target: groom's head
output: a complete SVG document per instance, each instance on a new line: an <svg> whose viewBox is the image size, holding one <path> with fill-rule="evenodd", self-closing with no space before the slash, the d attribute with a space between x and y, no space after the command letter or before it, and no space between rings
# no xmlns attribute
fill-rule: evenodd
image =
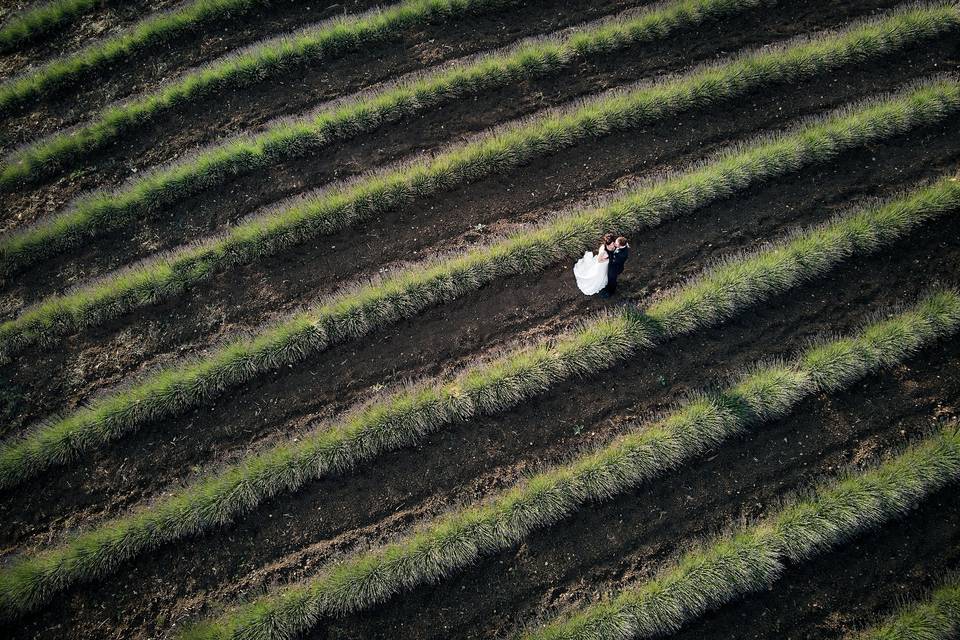
<svg viewBox="0 0 960 640"><path fill-rule="evenodd" d="M628 243L627 238L623 236L620 236L616 238L615 242L617 247L620 248L626 247Z"/></svg>

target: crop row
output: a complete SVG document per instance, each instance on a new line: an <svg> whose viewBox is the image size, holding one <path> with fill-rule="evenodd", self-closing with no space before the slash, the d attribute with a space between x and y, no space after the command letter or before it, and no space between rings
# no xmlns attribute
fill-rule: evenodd
<svg viewBox="0 0 960 640"><path fill-rule="evenodd" d="M960 430L954 421L899 455L872 469L820 487L814 497L789 506L764 521L720 539L700 551L688 553L676 565L649 582L629 586L611 600L587 607L581 613L526 635L525 640L623 640L658 637L675 631L685 622L742 595L764 589L779 578L788 565L800 563L851 538L909 511L926 497L960 478ZM279 634L244 634L245 639L286 637L278 627ZM214 637L231 637L228 632Z"/></svg>
<svg viewBox="0 0 960 640"><path fill-rule="evenodd" d="M76 17L87 13L100 3L100 0L56 0L25 11L9 19L0 30L0 51L7 52L23 44L36 39L56 27Z"/></svg>
<svg viewBox="0 0 960 640"><path fill-rule="evenodd" d="M216 186L230 177L265 167L280 160L316 152L320 147L373 130L384 123L415 115L451 102L528 79L558 74L578 61L624 49L635 44L666 38L677 29L694 26L760 5L763 0L680 0L633 17L583 29L561 39L526 45L502 54L494 54L464 66L432 73L418 80L383 91L369 99L292 123L277 125L252 138L229 143L205 152L187 164L174 167L137 184L142 197L149 195L153 206L162 205L201 189ZM44 175L112 142L142 120L136 103L107 113L104 117L70 133L62 133L12 154L0 169L0 189Z"/></svg>
<svg viewBox="0 0 960 640"><path fill-rule="evenodd" d="M401 188L419 195L515 167L519 163L615 131L634 128L657 117L712 104L774 82L795 81L853 62L871 59L960 27L960 8L950 5L901 12L884 20L876 20L843 33L779 50L756 53L719 67L710 67L666 85L602 98L567 114L548 114L502 134L454 150L412 171L406 168L373 179L371 185L361 184L346 194L335 194L241 227L241 238L271 225L290 235L292 225L303 226L304 218L317 217L317 211L329 209L329 199L370 200L369 207L378 211L393 204L389 195ZM258 155L257 146L219 152L138 181L119 193L101 195L80 202L74 209L12 236L0 243L0 264L5 273L13 273L65 249L72 248L101 233L138 221L150 206L165 204L182 191L189 193L211 177L216 185L219 161L237 152L243 159ZM377 105L361 104L345 110L350 114L340 126L350 129L357 108L363 113ZM601 29L599 43L608 41L607 30ZM449 86L450 75L440 78L441 86ZM584 41L596 46L596 33ZM407 173L415 173L418 181L413 183ZM305 140L294 138L293 147ZM289 144L281 139L280 148ZM336 214L326 212L327 219Z"/></svg>
<svg viewBox="0 0 960 640"><path fill-rule="evenodd" d="M272 39L199 70L188 73L128 107L106 110L106 119L125 112L128 118L143 122L155 116L162 110L229 87L236 89L276 76L293 65L324 60L331 56L395 38L405 29L439 20L463 17L472 13L497 10L517 4L517 0L404 0L381 11L334 20L314 29ZM34 72L0 86L0 115L35 99L54 88L74 80L87 71L121 59L133 51L158 40L167 40L200 23L210 21L262 4L267 0L196 0L182 10L147 19L131 32L91 47L65 59L56 61Z"/></svg>
<svg viewBox="0 0 960 640"><path fill-rule="evenodd" d="M536 476L480 506L464 509L444 516L424 527L420 532L382 548L363 553L303 583L287 587L267 599L250 605L220 621L215 631L195 634L212 637L272 638L298 636L323 617L336 616L368 608L417 585L437 581L487 555L516 546L533 531L553 525L587 503L612 497L688 462L756 423L786 414L803 398L819 392L841 389L882 366L894 365L934 338L954 332L960 324L960 298L954 293L941 293L923 301L915 308L865 329L860 335L812 347L792 364L762 368L722 392L699 397L656 424L640 426L606 447Z"/></svg>
<svg viewBox="0 0 960 640"><path fill-rule="evenodd" d="M124 33L93 44L72 55L51 62L38 69L0 85L0 115L5 114L54 89L74 81L83 74L95 69L122 62L125 58L146 47L170 41L199 26L249 11L254 6L266 4L266 0L194 0L190 4L178 10L149 17L143 20Z"/></svg>
<svg viewBox="0 0 960 640"><path fill-rule="evenodd" d="M745 148L701 169L648 188L607 207L568 217L536 231L423 270L408 272L297 316L252 338L233 341L202 360L156 373L139 385L104 398L60 420L53 421L22 438L0 446L0 487L11 486L54 465L67 463L87 452L133 431L146 422L176 414L250 380L261 373L298 362L336 342L352 338L480 286L506 274L541 270L556 259L549 246L554 242L567 252L595 239L600 230L615 223L625 228L637 228L673 211L682 212L753 183L759 177L777 176L834 156L839 152L942 118L950 103L960 104L960 84L932 84L889 100L803 128L791 136ZM906 232L915 225L956 205L960 184L947 178L905 201L903 219L893 219L892 238ZM679 306L660 319L668 336L679 330L686 312ZM852 238L853 245L836 245L846 250L866 250L868 238ZM543 246L545 255L537 259L531 248ZM691 327L702 326L706 317L692 321ZM808 273L817 273L817 265L809 265ZM898 211L899 202L884 211ZM801 278L806 270L791 275Z"/></svg>
<svg viewBox="0 0 960 640"><path fill-rule="evenodd" d="M572 377L596 375L627 356L677 336L715 323L829 270L845 258L872 250L897 238L922 221L960 203L960 183L949 181L810 230L789 241L718 267L642 311L629 307L612 314L603 314L557 340L522 349L466 371L453 380L399 392L371 404L332 427L323 426L293 442L277 445L132 515L118 519L62 547L0 574L0 609L12 615L38 607L58 591L78 581L105 575L120 563L154 547L224 525L279 494L294 491L315 478L353 468L389 450L407 446L452 423L508 409ZM931 298L913 313L864 333L859 341L840 341L811 352L832 361L861 363L844 369L853 378L884 362L884 352L898 359L922 342L951 331L956 323L957 295L946 293ZM815 388L830 389L850 381L812 354L803 363ZM740 391L762 387L763 376ZM900 341L880 340L887 330ZM778 395L770 393L766 401L775 402Z"/></svg>
<svg viewBox="0 0 960 640"><path fill-rule="evenodd" d="M909 605L880 624L854 636L855 640L950 640L960 635L960 584L955 577L943 582L930 596L926 601Z"/></svg>
<svg viewBox="0 0 960 640"><path fill-rule="evenodd" d="M8 358L24 348L102 322L128 311L173 296L220 271L287 250L318 235L338 231L419 197L513 168L525 162L591 138L636 127L654 119L736 96L769 82L800 79L851 60L864 59L960 22L948 20L936 9L909 12L832 37L776 51L756 54L658 86L595 100L570 113L548 116L440 155L428 162L371 177L344 191L328 192L237 226L217 240L190 247L140 268L124 272L64 296L51 297L0 326L0 359ZM12 237L0 245L0 262L10 269L20 268L65 246L80 242L85 233L76 229L89 226L98 232L126 217L122 197L98 213L83 209ZM960 85L953 81L938 83L940 95L932 120L960 105ZM861 137L854 127L845 138ZM888 130L885 124L878 123L876 133Z"/></svg>

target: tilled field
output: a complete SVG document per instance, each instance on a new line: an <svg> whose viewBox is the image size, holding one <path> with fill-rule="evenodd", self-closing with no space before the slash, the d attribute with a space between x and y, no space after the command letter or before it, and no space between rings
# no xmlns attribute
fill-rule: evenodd
<svg viewBox="0 0 960 640"><path fill-rule="evenodd" d="M0 191L4 199L0 260L0 636L14 638L954 638L960 631L960 428L960 172L960 7L951 2L714 0L571 2L492 0L405 0L394 5L205 0L130 4L60 0L42 11L29 2L0 25ZM614 297L583 296L570 267L608 231L629 236L632 255Z"/></svg>

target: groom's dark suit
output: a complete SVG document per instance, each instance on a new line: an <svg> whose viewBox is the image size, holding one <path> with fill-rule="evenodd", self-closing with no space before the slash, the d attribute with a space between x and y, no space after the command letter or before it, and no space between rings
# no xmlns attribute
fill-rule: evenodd
<svg viewBox="0 0 960 640"><path fill-rule="evenodd" d="M629 247L619 247L609 254L608 265L608 281L604 291L611 295L615 293L617 286L617 279L624 269L624 264L629 257Z"/></svg>

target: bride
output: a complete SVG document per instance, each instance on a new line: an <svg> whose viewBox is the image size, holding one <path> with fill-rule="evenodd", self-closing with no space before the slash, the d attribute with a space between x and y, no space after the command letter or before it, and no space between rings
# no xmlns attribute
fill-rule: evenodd
<svg viewBox="0 0 960 640"><path fill-rule="evenodd" d="M595 256L590 250L585 252L584 256L574 265L574 273L578 287L585 295L594 295L603 289L607 285L608 257L607 247L615 240L613 234L606 234Z"/></svg>

